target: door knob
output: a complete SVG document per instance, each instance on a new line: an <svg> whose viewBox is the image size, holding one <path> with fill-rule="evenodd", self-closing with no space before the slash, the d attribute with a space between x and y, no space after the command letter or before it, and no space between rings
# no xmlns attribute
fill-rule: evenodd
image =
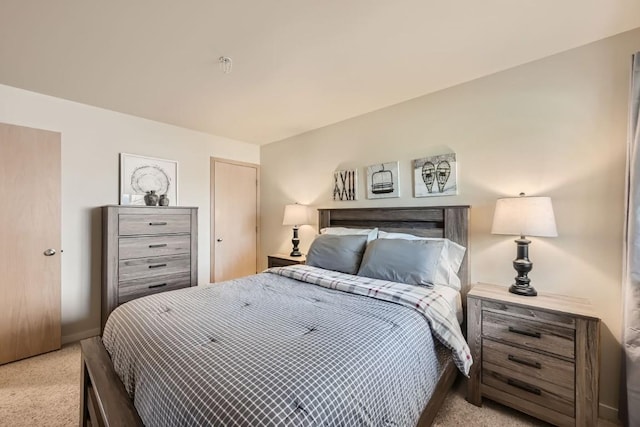
<svg viewBox="0 0 640 427"><path fill-rule="evenodd" d="M221 242L224 240L222 238L218 238L217 241L217 242Z"/></svg>
<svg viewBox="0 0 640 427"><path fill-rule="evenodd" d="M56 253L55 249L50 249L52 248L45 250L44 253L45 256L52 256L56 254Z"/></svg>

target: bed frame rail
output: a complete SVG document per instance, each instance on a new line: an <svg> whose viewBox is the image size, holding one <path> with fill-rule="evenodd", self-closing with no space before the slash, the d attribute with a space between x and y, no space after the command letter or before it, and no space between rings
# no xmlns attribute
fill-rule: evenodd
<svg viewBox="0 0 640 427"><path fill-rule="evenodd" d="M114 370L111 360L99 337L93 337L81 341L81 364L82 368L81 377L80 410L80 426L106 426L144 426L122 383Z"/></svg>

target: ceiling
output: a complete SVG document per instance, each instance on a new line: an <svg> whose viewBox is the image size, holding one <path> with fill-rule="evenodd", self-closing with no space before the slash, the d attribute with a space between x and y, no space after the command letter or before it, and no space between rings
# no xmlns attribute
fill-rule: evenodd
<svg viewBox="0 0 640 427"><path fill-rule="evenodd" d="M0 0L0 83L247 142L263 144L289 137L638 27L640 27L640 0L236 0L232 1L212 0ZM233 71L227 75L221 71L217 59L223 55L233 58Z"/></svg>

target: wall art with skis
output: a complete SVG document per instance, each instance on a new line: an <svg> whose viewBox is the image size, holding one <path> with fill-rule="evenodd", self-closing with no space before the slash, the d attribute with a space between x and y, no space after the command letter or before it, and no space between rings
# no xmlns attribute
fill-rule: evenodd
<svg viewBox="0 0 640 427"><path fill-rule="evenodd" d="M333 199L335 201L353 201L357 200L357 190L358 186L357 181L357 169L352 169L350 170L339 170L334 172Z"/></svg>

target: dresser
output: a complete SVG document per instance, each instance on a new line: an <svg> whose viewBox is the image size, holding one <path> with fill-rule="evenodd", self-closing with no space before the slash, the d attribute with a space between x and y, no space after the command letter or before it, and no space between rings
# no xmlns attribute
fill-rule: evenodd
<svg viewBox="0 0 640 427"><path fill-rule="evenodd" d="M119 305L136 298L153 294L197 285L197 207L167 207L123 206L113 205L102 207L103 241L102 268L102 304L101 317L103 330L109 314Z"/></svg>
<svg viewBox="0 0 640 427"><path fill-rule="evenodd" d="M268 256L268 268L277 267L282 267L286 266L293 265L305 264L306 260L306 256L305 255L294 257L287 254L274 254Z"/></svg>
<svg viewBox="0 0 640 427"><path fill-rule="evenodd" d="M600 352L600 321L594 313L593 307L587 300L558 295L540 293L535 297L525 297L509 293L506 287L477 283L467 295L468 327L468 340L474 361L468 383L468 401L479 406L485 397L559 426L596 426L598 417L599 356Z"/></svg>

